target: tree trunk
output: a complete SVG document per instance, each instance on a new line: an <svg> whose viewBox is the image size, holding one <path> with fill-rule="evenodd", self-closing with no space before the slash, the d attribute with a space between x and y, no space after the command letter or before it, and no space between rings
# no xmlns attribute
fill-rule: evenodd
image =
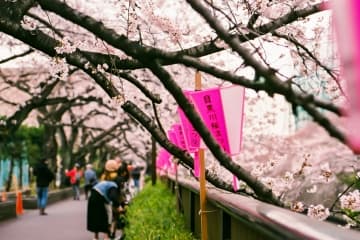
<svg viewBox="0 0 360 240"><path fill-rule="evenodd" d="M11 158L10 163L9 174L6 184L6 190L7 192L10 191L10 190L12 186L12 180L13 172L14 162L13 158Z"/></svg>
<svg viewBox="0 0 360 240"><path fill-rule="evenodd" d="M19 167L19 177L18 182L17 180L20 189L22 189L23 185L22 181L23 177L23 167L22 169L23 164L24 160L23 162L23 157L20 157L19 161L18 159ZM24 154L23 152L22 156Z"/></svg>
<svg viewBox="0 0 360 240"><path fill-rule="evenodd" d="M155 185L156 183L156 177L157 179L156 172L156 141L152 136L151 140L152 138L152 151L151 158L152 162L151 165L152 185Z"/></svg>

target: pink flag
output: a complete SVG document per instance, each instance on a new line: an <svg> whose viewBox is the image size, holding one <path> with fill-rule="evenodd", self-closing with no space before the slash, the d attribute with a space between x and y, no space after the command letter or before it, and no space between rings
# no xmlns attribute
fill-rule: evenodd
<svg viewBox="0 0 360 240"><path fill-rule="evenodd" d="M240 153L242 142L242 136L244 104L245 91L243 87L235 85L230 87L220 88L215 88L199 91L186 91L185 94L194 105L205 124L217 142L227 154L234 155ZM184 130L185 139L188 149L193 152L195 176L199 176L199 156L198 152L193 150L200 148L200 137L187 118L181 109L179 107L178 111L182 127ZM237 190L238 183L236 177L234 177L233 185L235 190Z"/></svg>
<svg viewBox="0 0 360 240"><path fill-rule="evenodd" d="M172 129L175 134L177 141L177 146L180 148L184 150L187 149L187 148L184 135L182 128L180 124L173 124L172 127Z"/></svg>
<svg viewBox="0 0 360 240"><path fill-rule="evenodd" d="M189 93L193 102L206 125L215 139L222 148L226 152L230 155L235 155L240 153L242 142L242 135L244 111L245 90L242 86L233 85L233 86L222 88L216 88L200 91L195 91ZM238 180L234 175L233 180L233 187L235 191L238 190Z"/></svg>
<svg viewBox="0 0 360 240"><path fill-rule="evenodd" d="M161 158L157 157L156 162L156 169L162 169L164 164Z"/></svg>
<svg viewBox="0 0 360 240"><path fill-rule="evenodd" d="M349 129L347 138L350 146L355 152L360 153L360 130L359 126L360 118L360 29L359 25L360 19L360 0L335 0L331 3L333 8L335 23L341 57L341 72L347 82L347 86L350 106L348 113L349 117L348 128Z"/></svg>
<svg viewBox="0 0 360 240"><path fill-rule="evenodd" d="M171 160L170 162L171 156L171 154L167 151L164 149L163 150L163 158L165 163L165 167L168 168L171 166Z"/></svg>
<svg viewBox="0 0 360 240"><path fill-rule="evenodd" d="M175 145L179 146L177 145L179 145L178 142L175 131L173 129L169 129L167 133L168 133L168 137L170 141L171 142Z"/></svg>
<svg viewBox="0 0 360 240"><path fill-rule="evenodd" d="M225 87L220 89L223 111L225 119L225 124L227 132L230 152L229 150L229 155L235 155L240 153L242 146L244 113L245 88L237 85L231 85L233 86Z"/></svg>
<svg viewBox="0 0 360 240"><path fill-rule="evenodd" d="M239 154L242 148L243 131L244 115L245 92L245 88L237 85L231 85L233 86L222 88L220 90L225 121L229 140L230 154L233 155ZM236 192L239 188L239 184L237 176L233 176L233 188Z"/></svg>
<svg viewBox="0 0 360 240"><path fill-rule="evenodd" d="M222 88L215 88L199 91L186 91L185 94L195 106L198 112L213 136L224 150L230 155L235 155L240 153L242 142L242 135L244 112L245 89L243 87L236 85ZM181 122L182 129L184 130L185 140L187 144L187 149L190 151L198 149L200 146L200 136L186 117L183 111L179 107L178 111Z"/></svg>
<svg viewBox="0 0 360 240"><path fill-rule="evenodd" d="M230 150L229 145L225 121L222 105L220 92L220 88L212 88L214 89L209 89L201 91L194 91L189 93L195 105L205 124L208 128L218 143L223 149L226 152L230 154Z"/></svg>
<svg viewBox="0 0 360 240"><path fill-rule="evenodd" d="M171 164L170 160L171 154L168 152L163 148L162 147L159 151L156 162L156 168L162 169L166 171Z"/></svg>
<svg viewBox="0 0 360 240"><path fill-rule="evenodd" d="M185 140L188 151L193 152L193 151L197 151L198 148L200 148L200 136L190 122L181 108L178 108L178 112L182 129L184 133ZM184 91L184 94L191 103L192 101L192 100L190 96L191 91L187 90L188 91Z"/></svg>
<svg viewBox="0 0 360 240"><path fill-rule="evenodd" d="M171 142L177 146L178 146L178 142L177 140L175 131L173 129L169 129L171 130L168 130L168 137ZM173 162L171 162L170 169L170 173L172 174L176 174L177 170L177 164L176 164Z"/></svg>
<svg viewBox="0 0 360 240"><path fill-rule="evenodd" d="M197 148L190 148L190 150L187 144L186 145L185 137L183 133L184 132L182 126L179 124L175 124L173 125L172 126L172 132L169 133L175 133L175 136L177 143L176 145L182 149L187 149L190 153L194 160L194 175L197 177L199 177L199 155L197 151ZM190 123L191 122L188 122L192 129L195 131L195 130ZM195 132L199 139L199 143L200 141L199 135ZM186 121L188 121L187 118ZM184 116L186 119L185 115ZM180 142L179 140L180 138Z"/></svg>
<svg viewBox="0 0 360 240"><path fill-rule="evenodd" d="M195 151L200 147L200 136L187 118L181 108L178 108L178 112L181 124L182 129L184 134L184 137L187 148L190 152Z"/></svg>

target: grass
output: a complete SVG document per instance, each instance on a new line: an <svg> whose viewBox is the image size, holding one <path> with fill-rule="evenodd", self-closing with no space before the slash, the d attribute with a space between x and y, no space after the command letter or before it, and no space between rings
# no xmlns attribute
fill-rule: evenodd
<svg viewBox="0 0 360 240"><path fill-rule="evenodd" d="M147 184L144 188L132 201L127 211L127 222L129 223L125 228L126 239L137 240L192 240L196 239L192 235L185 227L184 216L177 211L175 197L163 182L159 182L154 186Z"/></svg>

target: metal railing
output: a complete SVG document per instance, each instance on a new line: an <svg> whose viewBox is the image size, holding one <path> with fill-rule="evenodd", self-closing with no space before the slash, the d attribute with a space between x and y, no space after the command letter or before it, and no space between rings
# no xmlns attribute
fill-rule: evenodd
<svg viewBox="0 0 360 240"><path fill-rule="evenodd" d="M312 219L304 215L297 213L247 197L238 194L234 194L209 186L207 189L207 203L206 210L208 225L208 240L242 240L303 239L336 240L360 240L360 232L340 227L333 223ZM174 192L178 194L177 203L178 209L184 214L187 227L198 238L201 232L199 209L200 211L199 192L199 186L198 182L180 178L178 180L178 188L173 177L169 176L168 181L168 185Z"/></svg>

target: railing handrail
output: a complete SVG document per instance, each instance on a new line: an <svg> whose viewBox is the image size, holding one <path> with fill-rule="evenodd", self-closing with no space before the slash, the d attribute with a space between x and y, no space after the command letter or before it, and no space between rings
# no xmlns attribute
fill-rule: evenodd
<svg viewBox="0 0 360 240"><path fill-rule="evenodd" d="M320 221L292 211L284 208L277 207L277 206L262 202L252 198L228 192L225 193L223 190L207 185L207 200L221 209L233 217L244 221L245 220L253 224L257 224L259 228L274 236L279 239L308 239L331 240L360 240L360 232L349 229L345 229L327 221ZM199 185L196 181L179 177L178 182L180 186L187 188L193 192L199 193ZM175 181L174 176L167 176L173 181Z"/></svg>

